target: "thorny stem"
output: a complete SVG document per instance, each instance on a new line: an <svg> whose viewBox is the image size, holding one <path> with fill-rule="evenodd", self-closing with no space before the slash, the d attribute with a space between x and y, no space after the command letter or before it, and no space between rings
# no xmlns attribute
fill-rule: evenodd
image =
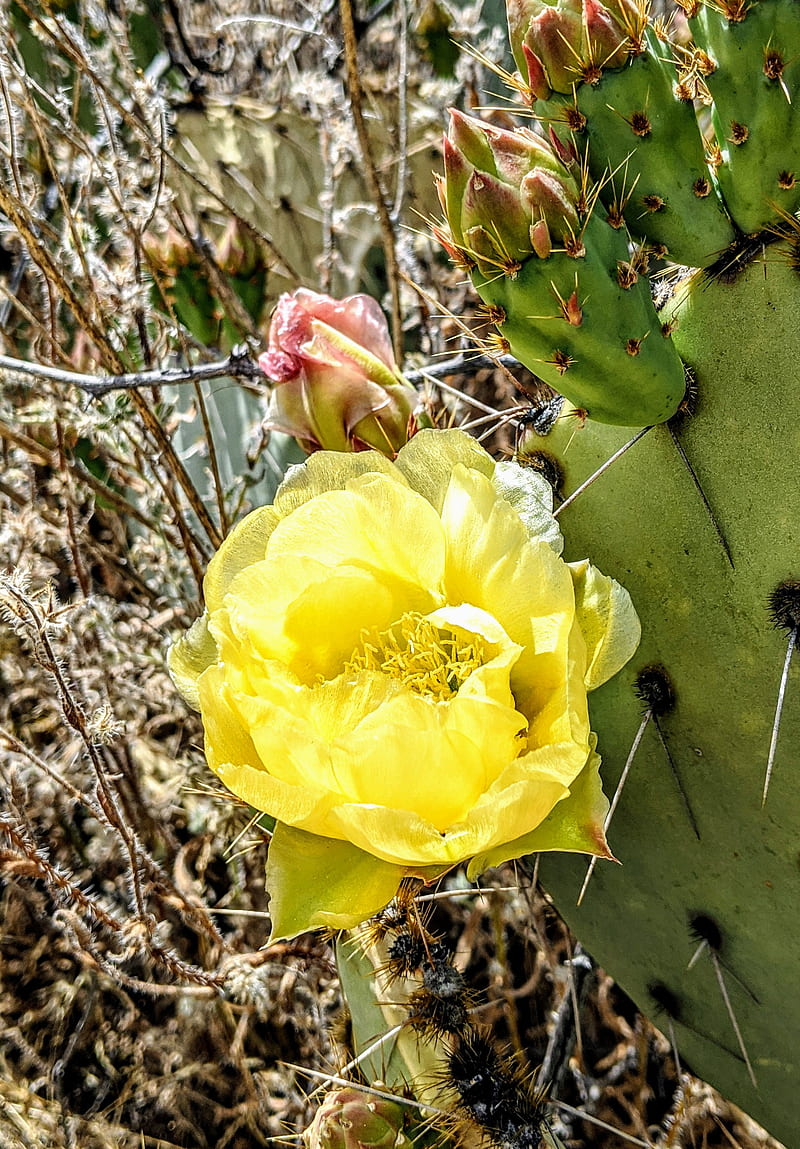
<svg viewBox="0 0 800 1149"><path fill-rule="evenodd" d="M85 893L68 872L54 866L47 860L33 842L15 826L10 818L0 815L0 833L4 834L18 854L25 858L36 874L58 898L66 898L68 903L78 906L81 913L116 936L128 947L135 936L128 931L123 923L101 905L97 899ZM176 976L210 987L221 985L225 975L218 973L210 973L185 961L172 953L155 944L148 937L145 951ZM114 964L102 959L99 963L115 978L126 979ZM147 983L137 981L136 988L147 987ZM135 948L142 948L141 942Z"/></svg>
<svg viewBox="0 0 800 1149"><path fill-rule="evenodd" d="M0 814L0 830L7 838L16 851L30 862L40 878L54 891L65 896L93 921L114 933L121 933L124 925L103 907L96 898L86 894L67 872L52 865L42 854L35 844L15 826L10 818Z"/></svg>
<svg viewBox="0 0 800 1149"><path fill-rule="evenodd" d="M84 808L100 821L104 821L104 814L101 806L76 787L63 775L23 743L11 732L0 725L0 740L4 741L12 751L23 757L55 782L67 797ZM205 907L189 901L157 863L147 852L143 852L140 858L142 865L156 885L169 892L170 896L179 900L187 917L198 921L215 943L225 948L226 944L210 916L211 912Z"/></svg>
<svg viewBox="0 0 800 1149"><path fill-rule="evenodd" d="M27 626L34 635L36 644L40 649L38 660L43 668L49 672L56 684L65 720L79 735L83 743L97 779L97 799L108 825L118 833L129 857L131 888L135 911L142 920L146 912L141 882L137 845L125 822L108 782L101 757L88 729L85 714L81 705L75 698L60 661L50 641L45 621L38 613L29 599L11 583L7 581L6 588L8 593L17 603L28 620Z"/></svg>
<svg viewBox="0 0 800 1149"><path fill-rule="evenodd" d="M97 780L96 797L106 822L118 835L128 856L132 898L137 916L144 921L146 911L139 870L138 845L134 835L127 826L109 784L101 757L90 733L82 706L75 698L60 661L50 641L45 620L41 617L28 597L7 580L6 592L17 603L17 609L34 639L38 662L52 676L57 688L65 721L80 736Z"/></svg>
<svg viewBox="0 0 800 1149"><path fill-rule="evenodd" d="M110 392L149 386L162 386L218 378L226 376L248 380L265 378L255 362L246 352L235 349L226 359L211 363L190 365L186 367L167 367L138 372L103 375L94 375L70 371L0 355L0 370L7 370L37 378L76 386L92 397L100 397Z"/></svg>
<svg viewBox="0 0 800 1149"><path fill-rule="evenodd" d="M143 845L135 831L130 831L108 783L108 772L89 728L83 708L73 695L71 686L47 633L47 619L39 613L33 601L8 579L3 579L5 593L19 605L14 611L33 639L35 657L44 670L50 673L56 683L65 719L81 738L98 781L94 800L83 794L10 732L0 725L0 736L13 750L22 755L60 785L68 795L117 832L122 839L131 862L132 886L140 916L144 913L139 876L139 866L155 885L180 901L187 916L198 923L215 944L225 948L224 939L204 908L187 899Z"/></svg>
<svg viewBox="0 0 800 1149"><path fill-rule="evenodd" d="M395 243L395 231L375 164L363 110L362 91L360 84L356 33L351 0L339 0L348 91L354 123L364 164L366 178L377 212L386 263L386 271L391 301L391 315L392 337L395 359L399 361L402 356L402 319L399 286L399 271Z"/></svg>
<svg viewBox="0 0 800 1149"><path fill-rule="evenodd" d="M210 423L207 405L202 389L196 380L193 380L193 388L196 402L201 419L208 452L208 460L211 471L216 499L221 531L224 537L228 534L229 526L224 499L224 494L215 442Z"/></svg>

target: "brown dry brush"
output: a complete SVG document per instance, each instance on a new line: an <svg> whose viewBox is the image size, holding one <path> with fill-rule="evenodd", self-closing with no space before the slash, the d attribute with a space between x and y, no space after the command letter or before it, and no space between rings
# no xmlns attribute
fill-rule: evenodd
<svg viewBox="0 0 800 1149"><path fill-rule="evenodd" d="M14 0L0 7L0 900L0 1145L6 1147L248 1149L304 1128L312 1109L308 1081L287 1063L326 1073L337 1064L327 1034L341 1003L330 948L316 936L263 949L267 928L263 873L266 836L249 811L218 790L203 762L200 725L177 697L164 668L164 642L195 617L206 562L234 520L275 486L286 458L260 429L263 394L252 365L276 294L300 282L340 294L362 287L385 297L397 340L418 352L416 366L464 347L464 289L419 233L443 107L463 92L476 104L482 83L477 62L464 56L451 76L438 76L411 7L398 1L377 18L357 9L346 46L341 31L350 4L186 2L40 3ZM563 1097L635 1135L663 1126L666 1145L724 1145L721 1103L690 1082L673 1108L677 1079L667 1043L641 1021L603 975L594 974L578 1031L570 1024L561 1066ZM551 1044L559 1002L568 1001L569 938L542 895L505 891L489 900L458 899L438 911L499 1032L536 1065ZM483 368L465 383L490 410L521 403L505 371ZM466 422L487 414L449 392L432 390L428 398L441 421ZM500 33L480 24L478 5L464 15L464 27L491 53ZM605 1134L574 1121L572 1145L612 1145ZM761 1144L726 1120L740 1146ZM513 423L506 418L498 447L513 445Z"/></svg>

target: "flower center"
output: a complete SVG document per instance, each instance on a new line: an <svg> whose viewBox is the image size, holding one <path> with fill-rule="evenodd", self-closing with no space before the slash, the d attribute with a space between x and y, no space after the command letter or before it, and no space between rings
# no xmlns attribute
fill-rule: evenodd
<svg viewBox="0 0 800 1149"><path fill-rule="evenodd" d="M345 666L346 671L356 672L364 670L381 672L399 680L417 694L431 697L437 702L450 700L473 671L482 666L490 655L484 640L478 635L465 636L444 628L415 612L409 612L386 631L365 631L361 638L362 646L352 656Z"/></svg>

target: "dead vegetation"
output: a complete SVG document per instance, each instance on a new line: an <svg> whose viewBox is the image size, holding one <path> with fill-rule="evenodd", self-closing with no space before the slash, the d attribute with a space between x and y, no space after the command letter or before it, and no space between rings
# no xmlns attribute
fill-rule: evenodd
<svg viewBox="0 0 800 1149"><path fill-rule="evenodd" d="M336 3L147 3L142 0L37 4L13 0L0 11L0 643L0 862L3 926L0 941L0 1143L14 1149L250 1148L303 1130L311 1111L308 1082L292 1064L323 1072L337 1064L328 1033L341 1005L331 949L311 936L265 950L264 834L249 812L218 790L203 762L200 724L178 698L164 668L164 646L198 611L203 570L219 541L247 507L269 500L292 448L260 431L264 392L247 364L263 339L263 319L280 291L300 283L341 294L362 287L394 305L412 368L458 350L462 325L440 315L468 307L465 289L428 240L419 216L434 210L429 181L444 106L463 90L472 104L482 101L478 64L463 56L452 75L436 75L434 46L420 34L419 14L401 1L356 14L361 101L373 153L365 162L351 113ZM765 1146L769 1143L705 1087L685 1077L681 1095L671 1049L602 973L591 969L580 1025L564 1048L559 1097L619 1129L669 1146ZM489 1007L485 1017L536 1066L553 1042L555 1011L568 1009L570 940L544 896L521 874L520 890L453 900L437 912ZM449 377L493 410L525 402L501 370ZM562 1111L570 1146L622 1146L620 1139ZM432 389L429 400L439 419L467 423L486 415L460 398ZM461 27L490 53L500 52L501 33L481 23L479 5L463 10ZM364 172L372 163L391 228L381 228ZM499 451L514 446L509 420L491 444ZM118 377L94 397L86 377ZM238 346L238 375L227 356ZM494 414L478 430L495 431Z"/></svg>

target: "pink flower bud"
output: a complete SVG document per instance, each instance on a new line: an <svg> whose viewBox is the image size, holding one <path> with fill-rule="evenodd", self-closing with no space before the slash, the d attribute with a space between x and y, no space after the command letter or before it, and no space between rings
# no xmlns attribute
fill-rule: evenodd
<svg viewBox="0 0 800 1149"><path fill-rule="evenodd" d="M574 1L556 6L545 5L540 13L529 25L524 42L541 61L551 88L562 93L571 93L574 84L580 81L581 63L581 52L584 32L580 0L575 5Z"/></svg>
<svg viewBox="0 0 800 1149"><path fill-rule="evenodd" d="M559 236L576 230L578 190L575 180L563 161L566 156L571 166L576 154L558 140L558 150L544 137L524 128L511 132L452 109L450 135L444 139L444 176L437 188L449 231L436 227L435 233L457 265L470 269L476 265L484 275L516 275L523 261L534 253L541 259L550 255L551 233ZM540 201L530 192L539 185L531 177L546 177Z"/></svg>
<svg viewBox="0 0 800 1149"><path fill-rule="evenodd" d="M509 30L512 50L517 66L523 76L527 75L532 94L539 99L548 99L551 89L568 95L581 82L597 83L604 68L623 67L631 49L637 49L646 18L637 0L555 0L554 4L539 0L507 0Z"/></svg>
<svg viewBox="0 0 800 1149"><path fill-rule="evenodd" d="M262 371L274 383L264 426L295 436L308 453L318 449L350 451L374 448L392 458L408 438L417 397L415 389L404 380L394 359L387 324L379 305L372 298L359 294L339 300L301 288L280 297L270 324L268 348L258 359Z"/></svg>
<svg viewBox="0 0 800 1149"><path fill-rule="evenodd" d="M610 10L597 0L583 0L584 16L584 28L587 39L587 46L595 63L602 68L614 68L621 67L628 57L629 37Z"/></svg>

